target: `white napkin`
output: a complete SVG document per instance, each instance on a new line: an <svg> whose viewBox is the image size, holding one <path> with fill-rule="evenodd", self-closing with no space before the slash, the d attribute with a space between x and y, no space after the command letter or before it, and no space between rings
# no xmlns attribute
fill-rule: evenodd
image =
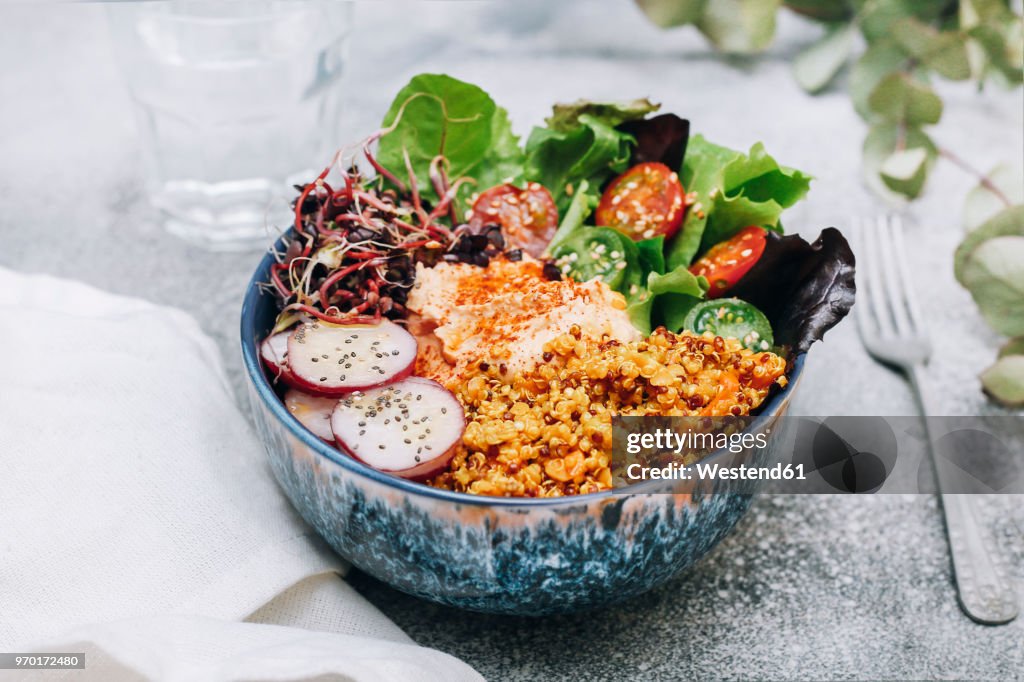
<svg viewBox="0 0 1024 682"><path fill-rule="evenodd" d="M113 660L112 668L88 675L94 679L115 679L119 665L153 679L197 679L203 669L210 679L250 679L258 669L260 679L296 679L332 672L359 679L480 679L468 666L445 654L416 646L395 626L336 576L346 568L297 516L273 481L260 444L232 398L215 345L186 313L102 292L78 283L0 270L0 508L0 651L78 651L68 645L88 646L92 660Z"/></svg>

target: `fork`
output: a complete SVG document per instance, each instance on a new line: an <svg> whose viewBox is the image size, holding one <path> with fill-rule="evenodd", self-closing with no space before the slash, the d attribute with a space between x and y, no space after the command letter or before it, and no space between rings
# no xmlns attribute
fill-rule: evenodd
<svg viewBox="0 0 1024 682"><path fill-rule="evenodd" d="M974 500L969 495L944 492L951 489L949 475L936 453L934 437L928 423L928 417L937 415L931 394L924 387L924 368L932 352L931 343L911 285L905 254L902 224L897 216L881 216L874 220L863 220L859 226L861 246L858 255L857 281L858 299L855 308L860 336L867 351L875 360L900 370L906 375L916 395L922 414L943 512L960 607L972 620L984 624L995 625L1009 623L1017 617L1016 595L1006 579L1004 565L990 549L976 515Z"/></svg>

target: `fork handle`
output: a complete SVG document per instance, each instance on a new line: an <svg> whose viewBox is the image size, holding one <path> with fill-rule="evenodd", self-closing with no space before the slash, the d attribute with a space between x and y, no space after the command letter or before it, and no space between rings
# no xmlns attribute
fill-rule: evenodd
<svg viewBox="0 0 1024 682"><path fill-rule="evenodd" d="M922 408L926 433L940 495L960 606L971 619L983 624L994 625L1009 623L1018 616L1018 608L1015 592L1008 579L1005 563L1000 559L989 532L978 521L975 508L975 501L970 495L945 493L945 463L939 460L928 417L932 412L929 408L928 394L922 385L922 367L918 365L908 369L908 374Z"/></svg>

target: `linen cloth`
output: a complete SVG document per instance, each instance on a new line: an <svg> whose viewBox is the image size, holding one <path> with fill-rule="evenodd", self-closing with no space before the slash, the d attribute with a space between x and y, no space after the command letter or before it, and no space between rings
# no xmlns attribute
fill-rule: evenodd
<svg viewBox="0 0 1024 682"><path fill-rule="evenodd" d="M340 579L347 568L296 514L274 482L257 437L235 404L216 347L188 314L139 300L111 295L76 282L0 269L0 494L0 651L88 651L86 672L67 672L68 679L297 679L333 673L344 679L480 679L469 666L443 653L416 646L404 633Z"/></svg>

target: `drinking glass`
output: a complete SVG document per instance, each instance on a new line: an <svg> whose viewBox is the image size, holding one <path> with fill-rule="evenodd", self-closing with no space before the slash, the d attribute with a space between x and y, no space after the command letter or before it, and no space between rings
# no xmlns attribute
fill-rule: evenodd
<svg viewBox="0 0 1024 682"><path fill-rule="evenodd" d="M266 243L272 227L287 227L294 184L308 183L330 159L331 145L336 144L341 102L340 85L352 7L346 0L161 0L153 2L115 3L108 10L115 49L134 101L148 174L148 193L169 232L213 250L242 250Z"/></svg>

